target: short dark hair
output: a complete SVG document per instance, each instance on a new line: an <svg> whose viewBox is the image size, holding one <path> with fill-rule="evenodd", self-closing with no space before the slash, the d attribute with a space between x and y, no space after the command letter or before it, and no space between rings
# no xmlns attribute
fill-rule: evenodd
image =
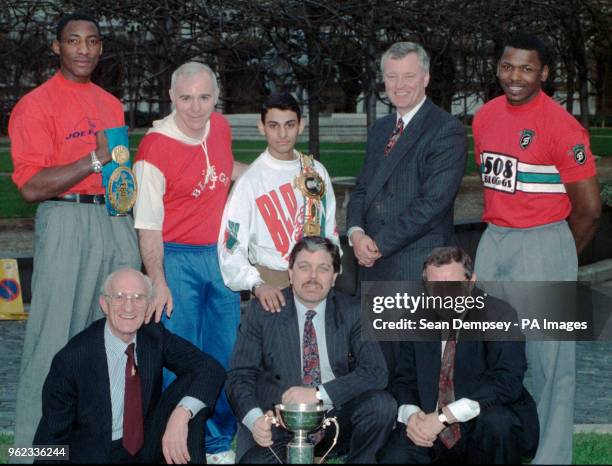
<svg viewBox="0 0 612 466"><path fill-rule="evenodd" d="M334 272L339 274L340 270L341 260L339 250L337 245L327 238L318 236L305 236L296 243L289 256L289 268L292 269L298 254L305 249L312 253L322 250L326 251L331 255Z"/></svg>
<svg viewBox="0 0 612 466"><path fill-rule="evenodd" d="M98 22L96 18L89 11L85 10L79 10L72 13L63 16L59 21L57 25L56 32L56 38L59 42L61 40L61 36L63 31L69 22L74 21L87 21L93 23L98 31L98 35L101 35L100 27Z"/></svg>
<svg viewBox="0 0 612 466"><path fill-rule="evenodd" d="M545 42L537 36L533 34L521 31L517 31L507 36L504 41L498 56L498 61L502 56L506 47L510 47L518 49L536 51L538 55L542 67L551 65L551 57L549 49Z"/></svg>
<svg viewBox="0 0 612 466"><path fill-rule="evenodd" d="M273 108L281 110L289 110L295 112L297 116L298 122L301 120L301 111L297 100L288 92L283 91L281 92L274 92L267 97L262 105L261 112L261 119L262 123L265 123L265 118L269 109Z"/></svg>
<svg viewBox="0 0 612 466"><path fill-rule="evenodd" d="M450 246L448 247L440 247L433 249L423 264L422 276L424 281L427 281L426 271L427 267L432 266L438 267L454 263L460 263L463 267L466 279L470 280L474 273L473 263L471 257L462 248L454 246Z"/></svg>

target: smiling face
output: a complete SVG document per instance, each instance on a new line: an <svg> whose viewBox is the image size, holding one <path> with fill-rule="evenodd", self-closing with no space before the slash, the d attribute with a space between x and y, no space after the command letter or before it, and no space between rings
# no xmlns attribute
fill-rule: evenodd
<svg viewBox="0 0 612 466"><path fill-rule="evenodd" d="M497 67L497 76L500 84L507 98L508 102L512 105L523 105L530 101L539 93L542 83L547 80L549 72L548 66L542 66L539 56L537 51L506 47Z"/></svg>
<svg viewBox="0 0 612 466"><path fill-rule="evenodd" d="M97 64L102 51L102 42L97 28L95 24L89 21L83 20L74 20L67 23L62 32L60 40L54 40L52 46L52 50L60 59L60 69L65 78L71 81L76 82L84 83L88 82Z"/></svg>
<svg viewBox="0 0 612 466"><path fill-rule="evenodd" d="M293 267L289 269L289 275L293 290L298 300L308 308L313 308L326 298L331 288L334 284L338 274L334 272L334 268L331 254L325 250L319 250L312 252L305 249L297 254Z"/></svg>
<svg viewBox="0 0 612 466"><path fill-rule="evenodd" d="M269 108L265 116L265 122L258 121L258 127L261 134L266 137L269 152L274 157L281 160L291 160L295 157L293 150L297 141L298 137L302 132L304 128L304 120L299 120L295 111L291 110L283 110L276 108Z"/></svg>
<svg viewBox="0 0 612 466"><path fill-rule="evenodd" d="M177 77L175 88L170 90L170 96L176 110L175 121L179 129L187 136L196 139L202 139L204 135L206 125L212 113L217 102L218 93L214 86L211 76L207 72L203 71L192 75L181 75Z"/></svg>
<svg viewBox="0 0 612 466"><path fill-rule="evenodd" d="M402 116L414 108L425 96L425 90L429 82L429 73L423 70L416 53L409 53L404 57L398 60L390 57L384 62L384 80L386 93L391 102L396 108L398 112Z"/></svg>
<svg viewBox="0 0 612 466"><path fill-rule="evenodd" d="M127 269L117 273L110 282L103 296L101 296L99 302L103 312L106 316L109 327L112 333L126 343L132 341L138 330L142 325L144 321L145 313L148 303L148 287L142 276L137 271Z"/></svg>

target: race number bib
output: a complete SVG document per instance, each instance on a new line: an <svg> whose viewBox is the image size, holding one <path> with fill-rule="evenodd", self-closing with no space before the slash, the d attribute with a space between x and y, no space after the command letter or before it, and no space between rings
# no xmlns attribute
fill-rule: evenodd
<svg viewBox="0 0 612 466"><path fill-rule="evenodd" d="M481 175L484 187L513 194L516 190L518 159L514 157L488 152L484 152L480 155L481 163Z"/></svg>

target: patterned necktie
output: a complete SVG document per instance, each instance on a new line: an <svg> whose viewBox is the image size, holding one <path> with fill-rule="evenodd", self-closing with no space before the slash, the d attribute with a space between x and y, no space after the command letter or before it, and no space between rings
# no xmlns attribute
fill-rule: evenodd
<svg viewBox="0 0 612 466"><path fill-rule="evenodd" d="M451 334L446 344L442 358L439 382L438 407L442 408L455 400L454 391L454 381L453 383L456 345L456 339L455 335ZM460 438L460 428L458 423L454 423L440 432L439 437L443 444L450 450Z"/></svg>
<svg viewBox="0 0 612 466"><path fill-rule="evenodd" d="M124 413L123 414L123 436L122 445L133 457L141 449L144 443L144 433L142 407L142 398L140 377L135 362L134 354L135 344L130 342L125 352L127 355L127 361L125 371Z"/></svg>
<svg viewBox="0 0 612 466"><path fill-rule="evenodd" d="M316 332L312 320L316 313L314 310L308 310L306 314L306 320L303 332L303 382L305 386L315 387L321 384L321 374L319 356Z"/></svg>
<svg viewBox="0 0 612 466"><path fill-rule="evenodd" d="M392 134L386 146L384 151L384 155L387 156L394 146L401 135L403 130L404 126L403 118L399 118Z"/></svg>

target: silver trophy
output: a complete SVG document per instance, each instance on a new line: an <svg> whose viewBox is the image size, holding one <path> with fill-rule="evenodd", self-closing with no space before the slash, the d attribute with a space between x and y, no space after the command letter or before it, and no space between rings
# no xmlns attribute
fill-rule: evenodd
<svg viewBox="0 0 612 466"><path fill-rule="evenodd" d="M326 413L331 409L331 406L318 404L277 404L275 407L276 414L271 420L274 425L282 427L295 434L294 440L287 445L287 464L314 464L314 449L315 445L308 439L308 434L316 431L320 429L325 429L334 423L335 427L335 435L331 445L318 463L321 464L337 443L339 435L339 426L336 417L325 417Z"/></svg>

